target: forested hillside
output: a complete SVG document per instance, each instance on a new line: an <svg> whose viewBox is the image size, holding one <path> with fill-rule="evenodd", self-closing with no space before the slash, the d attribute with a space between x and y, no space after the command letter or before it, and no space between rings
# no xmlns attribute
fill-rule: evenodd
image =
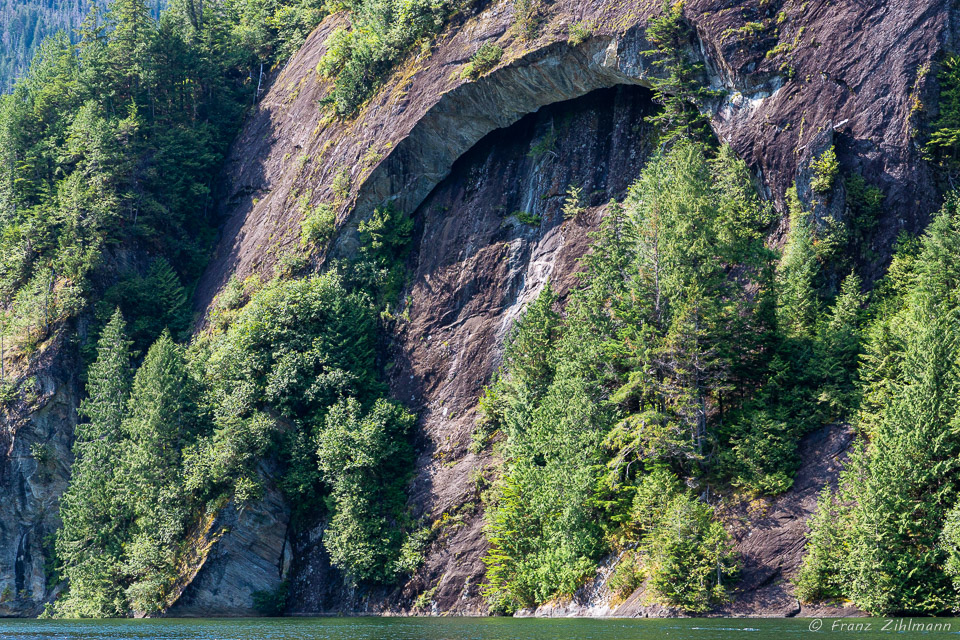
<svg viewBox="0 0 960 640"><path fill-rule="evenodd" d="M207 566L239 560L210 550L232 539L224 514L257 510L271 493L280 495L283 554L261 589L242 585L243 610L277 615L295 608L290 579L321 557L319 574L355 609L426 611L461 554L482 561L483 575L461 575L451 602L477 600L484 611L510 614L601 592L610 608L634 597L656 612L708 613L735 603L750 557L739 550L754 511L792 495L803 442L814 432L851 429L857 440L834 486L825 481L799 570L776 580L804 603L845 602L872 614L960 611L960 300L960 196L950 190L960 171L960 61L950 50L911 68L903 155L929 181L912 183L941 209L929 219L904 192L904 172L882 173L845 124L788 122L789 151L757 159L729 129L797 83L786 41L800 48L807 6L758 4L749 28L722 31L723 53L736 61L745 48L781 73L742 115L743 94L712 80L690 5L665 2L641 18L613 13L588 20L537 3L374 0L332 4L316 0L172 0L162 12L142 0L115 0L107 6L0 4L10 71L36 47L28 69L0 101L0 404L10 451L51 383L51 362L68 361L80 401L53 429L75 421L69 458L54 459L50 433L21 457L41 484L68 467L53 529L32 545L45 553L30 583L24 533L15 545L14 577L0 577L0 603L34 601L28 585L41 582L45 615L69 618L164 614L196 594ZM582 167L570 122L582 112L542 113L528 149L506 164L528 179L515 199L475 204L470 199L500 179L489 156L466 169L447 167L491 131L509 102L513 121L541 106L623 84L641 85L627 135L604 120L594 127L621 166ZM467 326L502 356L486 371L447 341L449 327ZM466 27L495 5L510 7L509 23L480 44ZM217 216L233 205L257 228L243 234ZM471 391L434 395L444 375L471 380ZM476 297L484 297L488 325L457 315ZM412 275L446 244L454 257L422 277ZM454 215L482 205L495 215L492 227ZM473 521L479 538L459 550L446 546ZM565 266L545 255L578 241L578 252ZM297 106L287 141L274 113ZM493 113L451 126L449 119L481 107ZM317 41L321 52L304 65L296 51ZM266 149L263 157L240 158L244 144ZM229 168L240 161L254 168L236 181ZM443 270L470 263L478 271L452 276ZM280 73L292 55L301 80ZM442 231L430 237L430 221L447 213ZM431 370L417 359L434 348ZM483 280L501 272L510 286ZM759 37L774 29L781 45Z"/></svg>
<svg viewBox="0 0 960 640"><path fill-rule="evenodd" d="M12 87L15 79L23 74L44 38L62 31L75 40L75 32L89 10L90 0L0 0L0 93L7 93ZM155 18L166 4L165 0L152 0L148 5ZM107 2L100 1L97 6L104 7Z"/></svg>
<svg viewBox="0 0 960 640"><path fill-rule="evenodd" d="M22 363L83 317L99 340L88 352L87 398L80 408L70 488L62 498L55 574L69 586L54 611L68 617L121 615L130 609L151 612L169 607L188 533L200 515L229 499L252 500L259 494L258 463L267 455L280 455L289 470L281 485L302 511L337 505L326 543L335 562L357 580L391 581L414 561L404 549L403 481L410 463L406 435L413 417L385 399L375 363L377 312L397 291L396 252L402 249L410 225L389 208L360 231L367 240L358 259L324 275L261 287L253 301L242 284L216 317L220 328L184 350L191 322L187 288L198 277L211 246L210 190L225 149L247 107L255 102L261 64L278 63L322 12L307 2L284 6L272 14L256 5L177 2L156 21L140 0L118 0L102 12L95 7L83 23L76 46L62 33L44 40L27 74L1 103L0 128L5 170L0 191L3 216L4 359ZM327 238L331 224L321 207L304 222L306 244ZM16 363L2 381L7 402L16 399Z"/></svg>

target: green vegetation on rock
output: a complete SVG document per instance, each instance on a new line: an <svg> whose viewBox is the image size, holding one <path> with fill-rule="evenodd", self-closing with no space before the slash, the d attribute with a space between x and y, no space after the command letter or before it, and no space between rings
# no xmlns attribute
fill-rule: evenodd
<svg viewBox="0 0 960 640"><path fill-rule="evenodd" d="M321 273L293 279L308 263L267 284L252 280L227 287L208 328L191 339L190 289L206 263L214 233L211 190L225 152L246 109L254 102L261 62L269 66L292 53L325 11L318 2L175 1L156 19L142 0L116 0L105 9L93 4L74 45L62 33L45 40L26 75L0 101L0 338L6 363L24 363L59 337L76 336L88 395L80 408L71 481L61 504L62 528L56 533L56 565L66 587L48 613L64 617L96 617L161 612L171 604L191 565L197 533L225 506L259 499L267 482L279 486L295 507L295 522L329 518L325 542L335 565L354 582L392 582L416 568L416 557L407 541L406 487L412 462L410 413L387 399L376 357L381 316L400 288L411 220L392 209L379 210L360 226L360 254ZM303 243L317 246L333 237L334 209L321 204L304 212ZM3 380L4 397L12 400L20 390Z"/></svg>
<svg viewBox="0 0 960 640"><path fill-rule="evenodd" d="M163 613L198 562L198 544L224 508L252 504L277 487L292 507L292 526L323 524L323 548L349 588L397 585L416 570L443 527L463 522L476 505L443 514L432 527L413 521L409 503L415 416L387 395L384 328L403 288L414 221L404 212L385 204L357 223L355 252L317 267L312 261L336 235L336 217L385 148L373 144L358 166L340 164L331 183L336 202L309 206L310 192L300 193L300 248L276 257L276 276L229 280L201 328L188 303L215 236L213 186L239 122L258 98L261 74L287 59L326 14L342 11L345 26L331 32L318 71L332 81L326 101L340 117L353 117L410 55L429 57L433 40L463 5L446 0L262 0L172 0L161 14L143 0L115 0L107 7L94 3L72 41L63 31L44 39L25 74L0 101L0 402L33 404L40 383L25 372L56 345L76 356L86 393L78 412L70 483L62 497L50 581L64 580L49 616L94 617ZM621 600L642 587L654 602L699 614L726 601L739 570L727 524L729 500L781 495L793 485L801 437L824 425L854 424L859 437L837 487L821 492L796 590L801 600L844 599L871 613L943 613L960 609L960 202L952 195L920 239L903 236L886 275L867 293L856 266L881 263L872 246L884 193L861 175L844 172L833 146L811 160L810 190L847 208L826 213L794 186L784 194L789 221L781 230L757 192L747 164L711 137L706 108L719 94L704 87L693 34L681 3L666 3L646 31L657 72L648 76L661 110L651 118L661 138L623 200L608 204L577 284L562 299L548 282L508 333L501 366L482 397L473 451L499 463L484 480L485 533L490 544L483 593L495 611L507 613L573 594L593 576L604 555L616 562L608 585ZM925 149L948 173L955 170L960 134L960 62L948 55L939 70L940 106ZM536 39L545 23L538 0L512 0L515 31L500 38ZM476 80L501 63L504 50L484 41L461 69L461 79ZM583 226L588 200L578 185L567 184L561 209L568 231ZM281 614L287 602L287 583L250 596L262 613ZM550 219L515 210L511 232L532 238ZM44 483L53 465L50 445L36 442L29 450ZM581 46L603 23L565 23L570 46ZM532 159L558 156L553 128L529 150ZM440 585L428 582L414 606L427 607ZM47 28L37 21L33 36L14 46L27 52ZM752 38L763 33L764 23L750 22L737 31ZM0 14L18 21L27 13L0 2Z"/></svg>
<svg viewBox="0 0 960 640"><path fill-rule="evenodd" d="M474 80L486 74L499 63L503 55L503 51L498 45L487 42L481 46L464 67L461 73L461 78L465 79Z"/></svg>
<svg viewBox="0 0 960 640"><path fill-rule="evenodd" d="M55 604L54 613L63 617L116 616L132 611L155 612L168 607L189 546L188 531L231 500L241 503L259 498L264 481L277 481L301 517L313 518L327 510L331 519L323 540L334 564L355 581L392 582L412 569L401 557L407 532L406 487L413 454L407 438L414 416L385 398L375 361L378 314L370 295L346 288L340 275L333 273L268 284L237 312L225 332L206 334L187 349L176 345L165 331L152 346L134 376L122 318L118 310L106 327L88 377L88 398L81 409L89 421L78 427L74 479L64 499L57 551L70 590ZM261 462L278 459L284 472L280 478L265 477Z"/></svg>
<svg viewBox="0 0 960 640"><path fill-rule="evenodd" d="M486 594L495 608L509 612L573 593L594 571L599 555L612 550L623 553L615 581L621 590L645 584L658 601L690 611L702 611L722 601L736 569L726 533L715 517L716 502L702 497L726 489L777 495L789 488L797 465L797 440L810 429L845 415L852 409L852 367L859 349L860 283L850 276L832 305L822 297L810 222L799 206L782 263L762 240L771 216L754 192L747 167L725 146L716 151L680 136L672 146L649 161L622 205L611 204L590 253L583 259L584 277L560 315L553 291L548 285L511 332L499 374L482 399L481 444L497 429L505 436L495 450L503 460L501 475L487 495L487 531L490 542Z"/></svg>
<svg viewBox="0 0 960 640"><path fill-rule="evenodd" d="M960 210L956 197L951 197L919 243L904 243L884 280L876 287L881 294L872 319L864 331L866 339L859 375L862 399L857 424L860 440L849 460L836 493L822 495L818 514L812 521L806 561L798 579L798 593L803 599L844 598L877 615L898 611L938 613L956 609L959 599L951 579L955 574L957 552L956 515L952 508L958 502L960 446L957 394L960 371L957 318L958 259L960 255Z"/></svg>
<svg viewBox="0 0 960 640"><path fill-rule="evenodd" d="M343 5L349 12L350 26L337 29L328 38L326 45L327 51L317 67L319 73L334 80L334 87L327 98L339 116L350 117L371 96L400 61L417 45L429 48L431 40L439 33L456 7L452 0L361 0Z"/></svg>

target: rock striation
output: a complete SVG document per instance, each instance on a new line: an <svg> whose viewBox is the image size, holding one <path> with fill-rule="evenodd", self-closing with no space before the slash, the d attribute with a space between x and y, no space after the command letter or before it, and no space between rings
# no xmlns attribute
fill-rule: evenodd
<svg viewBox="0 0 960 640"><path fill-rule="evenodd" d="M492 461L468 451L477 397L498 365L502 340L514 319L548 279L563 293L575 284L577 265L610 198L620 198L653 150L644 119L652 107L649 86L658 69L644 30L660 2L616 3L609 0L542 2L540 34L532 40L519 39L512 0L480 1L456 16L432 45L410 56L354 118L338 121L317 106L330 87L315 71L330 33L347 19L341 14L326 19L276 77L245 124L229 154L218 190L223 227L217 251L195 294L195 309L203 313L231 277L270 276L278 260L297 245L304 203L336 205L340 233L316 262L349 255L356 245L355 226L387 202L414 216L416 229L403 305L408 319L398 323L388 350L392 392L419 413L418 460L410 504L417 515L440 524L421 570L406 584L391 590L354 589L330 566L322 547L323 522L288 530L289 508L277 492L268 492L263 503L240 513L228 504L202 539L206 546L170 615L234 615L251 613L253 591L271 590L288 580L290 613L485 613L480 591L485 544L476 485ZM794 183L807 206L844 215L843 189L822 203L809 188L811 159L832 145L845 172L858 172L885 193L885 210L869 242L876 261L866 266L872 275L880 274L898 231L920 229L941 199L933 171L923 159L916 134L936 115L936 61L957 46L956 12L949 0L863 0L835 3L788 0L687 0L684 11L693 31L687 49L704 64L703 82L719 92L714 102L704 105L717 136L748 161L765 196L784 214L786 190ZM1 432L0 485L8 497L0 505L0 593L0 615L35 615L52 593L42 571L49 553L42 540L56 527L56 502L67 481L78 388L67 349L43 355L35 364L36 401L6 411ZM794 489L760 514L745 512L733 530L748 564L733 615L794 615L801 612L787 584L799 561L806 517L822 484L832 481L850 436L838 428L811 436L804 445L804 467ZM616 608L604 590L603 576L616 560L611 558L581 602L548 605L538 615L673 615L668 611L644 606L641 593ZM505 50L498 67L473 82L459 73L480 45L490 41ZM589 195L589 209L575 220L563 220L560 210L566 188L575 183ZM37 443L50 445L53 463L43 472L30 452ZM588 26L591 36L577 45L568 39L572 24Z"/></svg>
<svg viewBox="0 0 960 640"><path fill-rule="evenodd" d="M354 227L378 206L389 203L415 216L417 236L404 305L410 319L399 326L390 354L394 395L421 413L421 442L412 506L432 520L456 522L433 543L422 571L399 590L363 592L344 585L321 552L322 525L295 543L290 610L300 614L342 612L481 613L484 541L475 480L491 462L468 451L476 400L498 364L499 347L512 321L548 278L563 291L574 283L576 267L608 198L621 196L651 151L642 130L650 83L658 68L644 35L648 17L659 10L659 2L626 6L601 0L590 4L558 2L543 7L541 34L533 41L519 40L510 1L483 3L455 19L429 50L409 58L353 120L332 120L314 107L329 87L314 71L327 37L345 18L328 18L277 77L230 154L221 189L225 226L216 258L201 282L195 304L203 310L229 278L269 273L278 256L298 240L299 198L338 205L340 233L324 258L348 256L355 245ZM955 17L946 1L823 3L691 0L684 7L693 32L688 51L704 64L704 81L720 96L707 106L716 135L748 160L767 198L784 214L786 190L795 183L806 206L843 216L843 189L822 203L810 188L810 161L832 145L845 172L857 172L884 191L886 208L870 246L879 258L866 268L879 275L898 231L919 229L940 202L934 176L922 157L914 134L936 113L935 59L955 41ZM806 520L820 486L835 479L836 469L816 467L823 452L812 444L804 449L811 476L738 533L749 564L734 615L794 615L799 609L787 582L799 562ZM668 611L642 606L640 593L617 609L603 593L602 574L588 605L541 609L540 615L672 615ZM474 82L461 80L459 70L485 41L505 50L499 66ZM557 212L562 193L571 182L584 185L593 205L582 220L564 222ZM571 24L590 25L591 37L576 46L567 40ZM552 149L535 159L527 155L550 134ZM542 217L536 226L521 223L517 211Z"/></svg>
<svg viewBox="0 0 960 640"><path fill-rule="evenodd" d="M67 488L72 457L71 452L77 407L80 400L76 373L78 364L60 338L49 346L34 360L14 403L0 410L0 485L3 497L0 501L0 617L31 617L42 612L44 603L59 593L51 564L52 536L59 526L58 507L59 498Z"/></svg>

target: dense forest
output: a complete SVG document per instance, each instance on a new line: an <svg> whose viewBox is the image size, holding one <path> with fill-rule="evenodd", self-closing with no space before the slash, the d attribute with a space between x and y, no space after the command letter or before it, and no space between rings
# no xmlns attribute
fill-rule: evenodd
<svg viewBox="0 0 960 640"><path fill-rule="evenodd" d="M29 65L35 53L45 38L61 31L73 38L90 4L90 0L1 0L0 5L0 93L7 93L12 87L16 78L23 74ZM157 17L166 4L165 0L153 0L148 4L152 16ZM97 3L102 9L107 3L102 0Z"/></svg>
<svg viewBox="0 0 960 640"><path fill-rule="evenodd" d="M282 485L301 509L335 509L326 543L335 562L356 579L390 580L416 560L404 545L404 482L409 470L409 414L384 398L375 360L379 293L395 287L395 263L410 225L397 213L386 210L363 228L364 247L357 259L321 276L266 284L240 283L221 299L216 328L185 347L191 320L187 294L209 253L214 221L208 216L211 183L242 115L255 98L260 64L281 62L323 13L309 2L267 7L256 4L174 2L156 21L141 0L119 0L103 11L94 5L80 27L76 46L62 33L44 40L28 71L0 106L0 136L4 169L0 185L4 362L24 362L78 322L91 322L96 341L87 345L87 398L80 408L71 485L61 502L62 527L55 543L59 563L51 579L66 579L69 590L52 611L63 616L104 616L162 609L175 583L188 528L226 499L251 500L259 494L257 463L268 455L279 455L289 466ZM17 371L4 371L4 401L15 397Z"/></svg>
<svg viewBox="0 0 960 640"><path fill-rule="evenodd" d="M408 213L385 205L357 227L358 246L349 258L318 265L314 257L337 233L333 202L305 208L300 245L280 260L273 277L231 281L197 332L189 300L217 233L211 194L227 148L256 98L260 69L281 65L328 12L346 10L351 24L334 31L317 72L330 80L330 92L317 106L336 118L351 118L410 51L432 39L463 6L441 0L367 0L333 5L317 0L172 0L162 13L142 0L114 0L109 6L91 5L76 22L77 8L0 4L5 52L0 82L37 46L32 61L0 106L0 403L15 400L19 373L60 336L78 341L85 379L70 485L63 498L48 580L66 585L48 616L99 617L163 611L173 602L194 532L228 502L252 502L263 494L265 460L283 469L277 481L299 519L328 517L322 544L351 584L395 585L418 570L431 535L429 523L413 519L408 504L417 417L387 393L383 344L402 288L413 222ZM866 286L864 239L877 225L884 194L857 173L842 171L832 146L813 158L809 187L824 202L844 192L843 215L814 216L793 187L786 195L788 222L782 242L774 241L779 216L758 192L748 164L714 138L700 107L715 96L698 82L703 72L680 45L690 37L678 2L650 21L646 35L658 59L656 149L621 202L610 202L581 267L581 282L562 303L549 283L508 333L501 367L483 395L472 449L497 461L494 477L481 481L488 547L483 593L494 611L508 613L574 593L610 554L619 558L609 584L621 600L643 585L656 602L699 614L727 600L739 570L717 497L783 495L793 483L801 437L826 424L852 424L859 438L836 491L823 491L796 589L801 600L843 599L871 613L941 613L960 609L960 199L952 194L921 237L901 234L886 276ZM927 155L947 177L955 172L960 126L960 64L952 57L942 63L939 115L923 136ZM480 48L462 77L472 81L497 64L502 51ZM568 184L563 215L573 221L587 210L580 188ZM281 592L256 594L265 611L283 610Z"/></svg>

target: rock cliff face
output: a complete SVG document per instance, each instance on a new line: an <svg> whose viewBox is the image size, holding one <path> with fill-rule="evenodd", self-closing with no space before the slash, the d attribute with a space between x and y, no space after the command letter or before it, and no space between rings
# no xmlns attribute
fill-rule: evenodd
<svg viewBox="0 0 960 640"><path fill-rule="evenodd" d="M56 580L50 580L51 536L59 526L58 501L67 486L72 459L71 448L79 396L76 377L77 365L71 350L59 340L48 346L26 373L16 400L0 412L0 483L4 495L0 503L0 616L36 616L42 611L44 603L57 593Z"/></svg>
<svg viewBox="0 0 960 640"><path fill-rule="evenodd" d="M339 208L340 233L330 251L336 258L352 251L356 224L385 201L414 214L417 236L404 303L410 319L400 324L393 343L391 381L395 395L420 413L420 452L412 502L418 513L451 525L441 530L420 573L399 590L367 592L346 588L323 554L321 525L294 541L291 613L369 612L480 613L485 610L479 591L485 545L474 480L490 462L467 451L477 397L495 369L505 330L548 278L563 292L575 282L576 265L610 197L620 197L650 152L642 118L650 107L647 85L656 69L643 34L647 18L660 4L623 5L600 1L590 4L559 2L544 7L542 34L533 42L517 40L511 2L493 2L455 20L429 52L409 59L352 121L325 120L313 105L328 89L312 70L324 52L324 41L343 18L329 18L278 76L229 157L223 191L225 225L217 257L201 283L196 304L203 309L229 277L269 272L278 254L297 239L300 212L293 202L305 193L312 203L335 201L333 178L349 176L350 189ZM887 208L871 243L878 262L866 266L878 274L899 229L917 230L940 201L938 191L913 135L934 112L935 75L928 72L939 51L954 46L954 17L947 1L822 3L691 0L684 11L695 31L689 49L704 62L705 82L722 94L709 108L715 133L749 161L765 194L782 213L786 189L796 182L801 199L816 211L845 212L842 190L827 202L818 201L809 186L811 158L834 144L844 171L858 172L885 192ZM822 485L833 480L849 437L838 430L811 436L805 446L805 465L793 491L760 509L729 514L747 567L731 614L794 615L800 610L788 587L801 555L806 518ZM617 608L612 605L601 576L572 604L540 608L538 615L672 615L670 611L646 606L640 592ZM475 82L463 82L458 71L483 42L496 42L506 53L497 68ZM557 209L568 184L583 186L593 205L584 219L564 222ZM592 37L576 47L566 41L570 24L591 24ZM524 225L516 211L541 217L538 225Z"/></svg>
<svg viewBox="0 0 960 640"><path fill-rule="evenodd" d="M266 594L277 591L289 575L293 551L288 541L290 510L281 492L270 479L275 471L263 465L260 473L265 479L264 497L257 503L240 508L231 502L220 510L214 519L191 539L193 548L197 551L191 574L187 576L175 602L164 614L173 617L206 617L214 613L221 616L241 616L253 614L253 593L260 592Z"/></svg>
<svg viewBox="0 0 960 640"><path fill-rule="evenodd" d="M352 246L350 229L386 200L411 213L447 174L456 159L492 130L510 125L538 108L619 84L647 85L656 70L644 35L647 19L659 9L657 1L627 5L602 0L590 4L559 2L544 6L540 36L533 42L517 38L513 5L503 0L479 6L473 15L457 17L429 51L411 57L354 119L339 121L324 116L315 106L330 86L313 71L325 51L326 38L344 19L332 16L314 32L297 56L281 71L228 158L221 208L227 220L216 258L201 283L196 301L202 309L232 274L242 277L271 268L279 250L296 240L300 213L295 201L306 193L312 203L336 201L334 178L349 177L350 190L339 206L342 231L333 252L345 254ZM836 137L842 166L883 187L889 205L880 244L901 228L916 228L939 202L913 135L935 97L936 81L928 69L939 52L954 45L954 17L948 0L879 1L834 4L779 1L694 0L684 10L696 33L689 46L706 68L705 83L723 92L710 109L716 134L751 163L771 199L782 207L786 190L820 145L814 143L825 135ZM485 41L503 47L503 59L492 72L471 83L460 78L459 71ZM566 41L571 23L591 24L592 36L576 47Z"/></svg>
<svg viewBox="0 0 960 640"><path fill-rule="evenodd" d="M275 588L289 572L289 613L482 613L483 535L475 480L492 461L468 451L477 397L495 369L506 330L548 279L564 293L576 282L576 266L610 198L621 197L652 151L645 116L653 108L647 88L656 70L643 32L660 2L618 3L607 1L542 3L540 35L532 41L518 39L512 1L478 3L455 19L431 47L408 59L353 120L336 121L316 108L330 86L314 72L329 35L345 18L329 17L277 76L230 152L220 188L220 211L225 220L217 253L198 288L194 307L203 312L231 276L270 275L278 257L299 241L300 201L337 203L340 232L323 260L351 253L357 224L386 201L414 215L416 232L403 304L410 318L399 323L390 348L390 383L395 396L419 412L419 455L411 501L415 512L441 524L420 573L395 591L354 589L345 584L322 551L322 523L287 534L287 506L273 493L251 512L220 514L231 530L212 542L171 615L219 615L252 613L252 591ZM705 65L703 82L722 92L709 109L715 133L749 162L766 197L783 213L785 192L794 182L807 205L844 212L842 189L828 202L816 202L809 187L809 160L832 143L844 171L856 171L885 192L885 211L871 242L878 274L900 229L917 230L939 204L939 192L913 134L936 114L936 59L942 51L956 48L956 14L949 0L862 0L840 3L781 0L688 0L684 9L695 33L687 46ZM64 488L77 400L75 386L46 385L38 373L42 399L4 422L3 488L15 497L0 504L0 590L8 583L19 598L0 604L0 614L33 614L49 593L43 585L43 535L55 526L55 499ZM730 513L731 528L747 563L738 599L727 612L738 615L795 615L800 611L787 583L799 561L805 522L821 486L832 481L850 436L837 428L809 436L803 447L805 462L793 491L759 510ZM601 576L571 603L540 608L540 615L671 615L670 611L647 607L638 593L618 608L611 606ZM495 42L506 52L495 70L471 83L459 78L462 67L483 42ZM564 221L559 209L569 184L582 186L591 206L580 219ZM50 441L55 450L50 480L40 481L29 445ZM570 24L589 24L592 35L576 47L567 41ZM70 363L50 361L48 380L71 379L51 374Z"/></svg>
<svg viewBox="0 0 960 640"><path fill-rule="evenodd" d="M457 161L449 175L414 212L417 229L404 308L409 319L400 323L392 350L391 386L395 396L421 416L420 454L412 499L418 514L443 523L423 569L403 590L391 594L343 593L336 587L320 544L298 544L291 594L293 612L320 613L342 610L407 610L418 592L433 591L432 603L421 612L479 613L484 610L478 587L483 575L482 553L486 550L475 477L489 461L467 451L476 417L476 400L499 361L498 346L519 312L549 278L562 294L575 282L576 259L588 249L589 237L609 199L621 197L651 150L651 130L642 119L652 111L650 91L634 86L622 86L544 108L510 127L493 132ZM568 185L581 186L594 206L576 220L564 221L561 208Z"/></svg>

